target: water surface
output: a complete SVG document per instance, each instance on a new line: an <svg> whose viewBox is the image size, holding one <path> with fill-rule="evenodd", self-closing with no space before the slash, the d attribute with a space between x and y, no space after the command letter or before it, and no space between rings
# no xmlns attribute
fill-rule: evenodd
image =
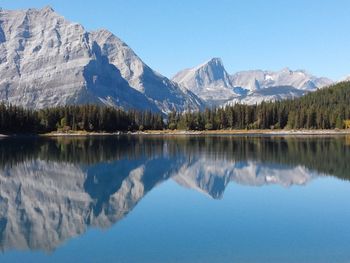
<svg viewBox="0 0 350 263"><path fill-rule="evenodd" d="M37 139L0 139L0 262L228 262L350 262L350 181L350 141L348 137L233 137L229 136L175 137L120 137Z"/></svg>

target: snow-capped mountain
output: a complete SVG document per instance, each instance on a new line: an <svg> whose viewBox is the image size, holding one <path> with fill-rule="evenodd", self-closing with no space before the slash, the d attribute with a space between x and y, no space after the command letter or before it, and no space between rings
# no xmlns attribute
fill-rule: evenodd
<svg viewBox="0 0 350 263"><path fill-rule="evenodd" d="M232 75L227 73L220 59L215 58L194 68L181 71L172 78L182 86L192 91L210 105L222 105L228 103L233 103L238 102L250 104L259 103L263 101L270 101L290 98L299 97L311 91L330 85L334 82L329 79L316 77L302 70L293 71L287 68L281 70L276 72L270 71L255 70L238 72Z"/></svg>
<svg viewBox="0 0 350 263"><path fill-rule="evenodd" d="M14 104L32 108L40 108L60 105L92 103L110 105L126 108L149 109L155 111L167 112L175 109L179 111L200 109L202 105L201 100L191 92L181 88L175 83L154 71L149 67L123 42L111 33L105 30L101 30L94 32L88 32L81 25L67 21L64 17L58 15L50 6L42 9L33 9L14 11L0 10L0 99Z"/></svg>

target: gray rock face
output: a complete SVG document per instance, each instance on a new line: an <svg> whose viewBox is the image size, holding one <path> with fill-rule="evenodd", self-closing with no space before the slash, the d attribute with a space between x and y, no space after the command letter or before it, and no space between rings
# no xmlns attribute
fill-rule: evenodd
<svg viewBox="0 0 350 263"><path fill-rule="evenodd" d="M191 92L186 89L182 89L174 82L154 71L148 66L124 43L110 32L105 30L101 30L91 33L92 37L101 48L102 55L106 57L110 63L120 70L122 77L127 80L130 86L144 95L153 103L164 112L168 112L174 110L182 111L189 110L200 110L203 106L201 100Z"/></svg>
<svg viewBox="0 0 350 263"><path fill-rule="evenodd" d="M32 9L17 11L0 10L0 99L14 104L32 108L41 108L62 105L92 103L116 106L126 108L149 109L155 111L167 112L174 109L181 111L189 109L196 110L202 107L201 101L192 93L182 89L178 85L150 69L126 44L109 32L105 30L89 33L81 25L70 22L54 12L49 6L40 10Z"/></svg>
<svg viewBox="0 0 350 263"><path fill-rule="evenodd" d="M228 101L225 105L233 105L237 103L252 105L257 103L261 103L264 101L276 101L280 100L297 98L305 95L311 91L309 91L295 88L291 86L274 86L258 89L253 92L248 93L244 96L237 97Z"/></svg>
<svg viewBox="0 0 350 263"><path fill-rule="evenodd" d="M256 90L270 87L287 86L291 86L297 89L303 90L307 90L312 91L318 88L322 88L326 86L330 85L334 82L329 79L321 77L316 77L310 74L303 70L299 70L293 71L288 68L286 68L276 72L270 71L264 71L260 70L246 71L238 72L231 76L231 79L234 86L244 87L252 91ZM252 80L256 81L259 85L258 87L253 84Z"/></svg>
<svg viewBox="0 0 350 263"><path fill-rule="evenodd" d="M308 92L333 84L332 80L325 78L319 78L301 70L293 71L287 68L277 72L259 70L238 72L232 75L227 73L220 59L215 58L194 68L184 70L175 75L173 80L177 82L184 87L192 91L210 105L223 105L237 102L251 104L259 103L265 101L287 99L302 96Z"/></svg>
<svg viewBox="0 0 350 263"><path fill-rule="evenodd" d="M226 71L220 58L214 58L194 68L181 71L174 76L173 80L194 93L209 104L216 104L219 102L234 98L241 95L234 90L229 74Z"/></svg>

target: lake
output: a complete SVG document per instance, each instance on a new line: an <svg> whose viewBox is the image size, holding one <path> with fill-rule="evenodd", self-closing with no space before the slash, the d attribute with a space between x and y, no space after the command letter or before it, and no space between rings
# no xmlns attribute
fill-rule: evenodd
<svg viewBox="0 0 350 263"><path fill-rule="evenodd" d="M234 136L121 136L116 137L68 138L17 138L0 140L0 262L163 262L350 262L350 137L344 136L306 137Z"/></svg>

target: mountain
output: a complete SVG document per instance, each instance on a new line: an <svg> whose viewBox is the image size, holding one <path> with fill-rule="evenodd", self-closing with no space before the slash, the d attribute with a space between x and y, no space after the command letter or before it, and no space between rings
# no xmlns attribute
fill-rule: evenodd
<svg viewBox="0 0 350 263"><path fill-rule="evenodd" d="M244 96L237 97L230 100L225 103L225 105L233 105L236 103L241 103L251 105L258 103L258 104L264 101L274 101L286 99L297 98L305 95L311 91L304 90L296 88L292 86L273 86L259 89L261 88L248 93Z"/></svg>
<svg viewBox="0 0 350 263"><path fill-rule="evenodd" d="M303 70L298 70L294 71L289 69L290 68L286 68L276 72L272 71L264 71L260 70L246 71L238 72L231 76L231 79L234 86L238 86L246 88L252 91L257 89L261 89L270 87L283 86L291 86L297 89L304 90L308 90L312 91L332 84L334 82L329 79L316 77L310 74ZM252 79L259 84L258 87L252 85Z"/></svg>
<svg viewBox="0 0 350 263"><path fill-rule="evenodd" d="M211 102L224 101L239 96L240 94L234 91L230 76L226 71L220 58L214 58L194 68L190 69L186 69L178 73L173 77L173 81L177 82L182 86L190 90L201 98L205 101L211 103Z"/></svg>
<svg viewBox="0 0 350 263"><path fill-rule="evenodd" d="M192 110L197 110L201 108L202 104L201 100L191 92L178 86L178 84L170 80L153 70L148 66L123 42L107 30L100 30L91 34L93 39L101 48L102 55L106 57L110 63L116 67L120 72L123 78L127 80L130 86L146 96L150 100L159 108L164 112L168 112L175 109L181 111L189 109Z"/></svg>
<svg viewBox="0 0 350 263"><path fill-rule="evenodd" d="M302 70L293 71L287 68L281 70L276 72L270 71L255 70L238 72L232 75L228 74L223 65L221 59L214 58L194 68L181 71L174 76L173 80L182 86L190 90L210 105L222 105L226 103L234 103L238 102L242 103L251 104L259 103L263 101L270 101L298 97L302 96L309 92L332 84L333 82L329 79L316 77Z"/></svg>
<svg viewBox="0 0 350 263"><path fill-rule="evenodd" d="M14 11L0 10L0 100L31 108L42 108L62 105L91 103L121 107L125 109L133 108L145 110L168 112L175 109L179 111L190 110L197 110L202 108L202 101L191 92L181 88L175 83L151 69L121 40L106 30L91 32L86 31L81 25L67 21L64 17L58 15L50 6L42 9L33 9Z"/></svg>

